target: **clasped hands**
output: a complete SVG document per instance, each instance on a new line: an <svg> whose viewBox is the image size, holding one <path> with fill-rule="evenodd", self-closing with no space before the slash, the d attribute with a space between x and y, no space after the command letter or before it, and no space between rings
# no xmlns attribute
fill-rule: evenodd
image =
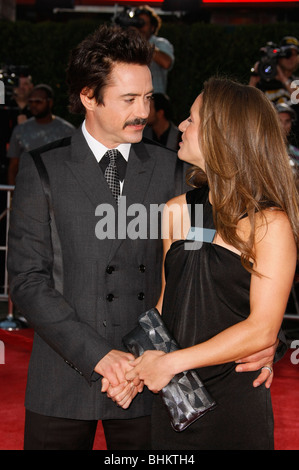
<svg viewBox="0 0 299 470"><path fill-rule="evenodd" d="M98 374L102 375L102 386L101 391L104 393L115 402L124 409L128 408L130 404L137 394L142 392L144 384L137 375L133 380L129 380L125 377L127 373L133 370L133 363L135 359L132 354L117 350L112 350L100 360L94 369Z"/></svg>
<svg viewBox="0 0 299 470"><path fill-rule="evenodd" d="M96 366L94 370L102 376L102 384L101 391L104 393L121 407L127 409L137 394L142 392L145 384L154 392L158 391L169 382L172 377L167 374L157 374L156 381L153 385L152 376L155 370L155 363L152 359L153 355L155 360L164 355L167 356L163 352L155 351L147 351L141 357L136 359L132 354L116 350L111 350L107 355L102 358Z"/></svg>
<svg viewBox="0 0 299 470"><path fill-rule="evenodd" d="M156 393L169 383L173 376L170 369L168 359L168 355L161 351L147 351L136 360L132 354L116 350L112 350L97 364L95 371L102 375L102 386L101 391L114 401L120 407L127 409L137 394L142 392L145 384L152 392ZM273 372L269 374L269 371L261 368L265 366L272 366L277 344L270 348L237 361L236 371L241 372L256 371L261 369L259 376L253 381L253 386L257 387L264 383L267 388L270 388L273 378Z"/></svg>

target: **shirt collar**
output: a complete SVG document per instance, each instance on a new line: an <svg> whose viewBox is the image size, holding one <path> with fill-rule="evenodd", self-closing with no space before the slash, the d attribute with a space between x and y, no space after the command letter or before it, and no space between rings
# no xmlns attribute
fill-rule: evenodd
<svg viewBox="0 0 299 470"><path fill-rule="evenodd" d="M107 150L110 150L97 140L87 131L85 123L85 119L82 125L82 132L89 146L95 157L98 162L102 159ZM129 143L123 143L125 144L120 144L117 148L121 153L126 161L128 161L131 144Z"/></svg>

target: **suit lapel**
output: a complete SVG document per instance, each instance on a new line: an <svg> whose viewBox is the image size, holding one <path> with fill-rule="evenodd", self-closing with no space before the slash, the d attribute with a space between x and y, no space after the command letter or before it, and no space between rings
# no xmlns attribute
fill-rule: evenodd
<svg viewBox="0 0 299 470"><path fill-rule="evenodd" d="M95 209L100 204L109 204L114 207L116 216L118 215L118 209L114 198L109 188L102 172L80 129L73 135L71 146L71 158L66 163L76 180L91 202ZM126 197L126 208L135 203L143 203L147 191L150 183L152 174L156 161L155 157L149 155L143 142L136 144L132 144L127 167L125 180L122 194ZM116 239L109 242L105 243L107 251L111 258L123 241L124 239L118 239L116 234ZM107 240L102 241L107 242Z"/></svg>
<svg viewBox="0 0 299 470"><path fill-rule="evenodd" d="M132 144L127 167L125 180L122 195L126 197L126 211L130 205L138 203L142 204L149 187L156 160L155 156L150 156L143 142L136 144ZM116 251L117 251L124 239L120 239L116 238L111 249L110 256L112 257ZM126 228L122 227L126 234Z"/></svg>
<svg viewBox="0 0 299 470"><path fill-rule="evenodd" d="M71 160L67 161L66 163L81 187L95 208L100 204L104 202L113 205L116 209L116 202L108 186L103 174L95 157L89 147L80 129L73 136L71 147Z"/></svg>
<svg viewBox="0 0 299 470"><path fill-rule="evenodd" d="M142 203L150 183L151 177L155 164L155 158L151 158L143 142L132 145L129 157L123 191L123 195L127 197L127 206L134 203Z"/></svg>
<svg viewBox="0 0 299 470"><path fill-rule="evenodd" d="M80 187L86 195L94 209L95 231L91 236L96 237L96 227L99 219L96 215L96 209L99 205L104 203L113 206L116 214L117 214L117 209L116 202L108 186L101 169L94 155L90 149L80 129L73 135L71 146L71 159L65 162ZM105 239L99 241L98 246L99 250L98 255L103 263L107 263L109 258L109 254L113 245L114 239L105 238Z"/></svg>

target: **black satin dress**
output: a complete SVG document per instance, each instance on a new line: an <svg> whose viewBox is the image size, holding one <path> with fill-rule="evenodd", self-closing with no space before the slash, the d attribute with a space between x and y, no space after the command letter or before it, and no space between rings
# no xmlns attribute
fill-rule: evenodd
<svg viewBox="0 0 299 470"><path fill-rule="evenodd" d="M242 265L239 255L221 246L211 243L203 243L200 249L193 250L187 249L185 243L195 243L180 240L173 243L167 254L165 263L166 286L162 316L167 326L182 348L188 347L205 341L227 328L247 318L250 312L249 294L251 275ZM168 415L159 396L155 396L152 417L152 436L153 450L240 450L273 449L273 418L270 391L263 385L255 389L252 384L260 372L235 373L235 362L198 369L199 374L205 385L217 403L216 408L208 412L184 431L179 433L172 429ZM195 204L203 204L203 227L213 229L212 207L208 199L208 187L187 192L187 202L193 209Z"/></svg>

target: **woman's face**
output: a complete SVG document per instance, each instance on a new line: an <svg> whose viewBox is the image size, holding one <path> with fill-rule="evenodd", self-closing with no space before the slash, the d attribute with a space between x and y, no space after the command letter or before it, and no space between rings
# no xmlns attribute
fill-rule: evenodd
<svg viewBox="0 0 299 470"><path fill-rule="evenodd" d="M200 109L202 105L202 95L199 95L194 102L191 108L190 115L186 120L182 122L179 126L180 131L183 133L179 147L178 156L180 159L197 166L204 170L205 168L205 164L203 156L200 148L199 141L200 120L199 113Z"/></svg>

